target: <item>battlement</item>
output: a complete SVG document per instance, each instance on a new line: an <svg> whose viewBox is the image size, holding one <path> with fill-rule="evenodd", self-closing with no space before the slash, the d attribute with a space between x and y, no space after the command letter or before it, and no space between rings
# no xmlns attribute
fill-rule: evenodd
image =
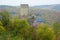
<svg viewBox="0 0 60 40"><path fill-rule="evenodd" d="M27 4L21 4L21 8L28 8L30 6Z"/></svg>

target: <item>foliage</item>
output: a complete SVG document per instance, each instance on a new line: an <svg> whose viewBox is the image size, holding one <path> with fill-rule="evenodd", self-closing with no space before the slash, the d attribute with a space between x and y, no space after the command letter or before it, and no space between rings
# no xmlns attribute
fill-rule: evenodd
<svg viewBox="0 0 60 40"><path fill-rule="evenodd" d="M36 34L37 32L37 40L54 40L55 37L53 29L51 28L47 25L43 24L43 25L38 26L37 30Z"/></svg>
<svg viewBox="0 0 60 40"><path fill-rule="evenodd" d="M1 16L0 21L0 38L1 36L0 40L55 40L55 36L56 38L58 34L59 35L58 38L60 38L60 24L56 22L56 23L53 24L53 26L45 24L42 23L35 27L31 27L31 24L29 25L28 21L25 19L24 18L20 19L17 17L12 18L14 19L10 19L10 15L9 12L5 11L4 12L0 12L0 18ZM30 18L29 20L31 20Z"/></svg>
<svg viewBox="0 0 60 40"><path fill-rule="evenodd" d="M19 35L24 36L22 37L26 40L30 37L31 31L31 27L28 23L26 19L18 19L16 16L12 21L11 25L13 26L10 26L10 31L13 32L14 37L15 36Z"/></svg>
<svg viewBox="0 0 60 40"><path fill-rule="evenodd" d="M60 29L60 23L55 22L53 25L55 27L53 27L55 32L57 33Z"/></svg>
<svg viewBox="0 0 60 40"><path fill-rule="evenodd" d="M57 40L59 37L59 40L60 40L60 38L59 35L60 37L60 23L56 22L53 24L53 28L56 36L56 40Z"/></svg>
<svg viewBox="0 0 60 40"><path fill-rule="evenodd" d="M5 11L4 12L0 12L0 14L1 18L2 16L1 21L3 25L4 26L8 25L9 19L9 12Z"/></svg>

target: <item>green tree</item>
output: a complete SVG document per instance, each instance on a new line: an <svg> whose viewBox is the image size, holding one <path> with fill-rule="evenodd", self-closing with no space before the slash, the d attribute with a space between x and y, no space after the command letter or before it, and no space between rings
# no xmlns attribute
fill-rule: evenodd
<svg viewBox="0 0 60 40"><path fill-rule="evenodd" d="M20 19L16 17L12 20L12 22L14 30L15 37L17 35L19 35L25 39L23 40L28 40L29 37L30 39L31 33L31 27L28 23L26 19Z"/></svg>
<svg viewBox="0 0 60 40"><path fill-rule="evenodd" d="M58 36L60 36L60 23L56 22L53 24L53 28L56 36L56 40L58 39Z"/></svg>
<svg viewBox="0 0 60 40"><path fill-rule="evenodd" d="M7 11L3 11L5 12L0 12L1 19L0 19L3 25L4 26L8 25L9 21L9 12Z"/></svg>
<svg viewBox="0 0 60 40"><path fill-rule="evenodd" d="M6 40L6 38L5 33L6 31L2 23L1 22L0 20L0 40Z"/></svg>
<svg viewBox="0 0 60 40"><path fill-rule="evenodd" d="M41 25L39 25L36 31L37 38L35 39L38 40L55 40L55 37L54 32L52 28L50 28L50 26L43 24Z"/></svg>
<svg viewBox="0 0 60 40"><path fill-rule="evenodd" d="M4 32L5 30L6 32L5 28L4 28L2 23L1 22L0 20L0 33Z"/></svg>

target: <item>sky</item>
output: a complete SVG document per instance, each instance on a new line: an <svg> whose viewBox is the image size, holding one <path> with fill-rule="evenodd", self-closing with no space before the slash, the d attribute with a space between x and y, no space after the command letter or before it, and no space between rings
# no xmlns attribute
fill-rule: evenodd
<svg viewBox="0 0 60 40"><path fill-rule="evenodd" d="M19 6L21 4L29 4L30 6L43 5L47 5L56 4L60 4L60 0L0 0L0 5L6 5L15 6Z"/></svg>

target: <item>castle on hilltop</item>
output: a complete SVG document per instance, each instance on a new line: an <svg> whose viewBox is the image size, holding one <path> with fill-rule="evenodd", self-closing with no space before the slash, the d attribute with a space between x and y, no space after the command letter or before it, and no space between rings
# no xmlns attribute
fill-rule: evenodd
<svg viewBox="0 0 60 40"><path fill-rule="evenodd" d="M20 14L21 18L27 18L28 21L32 26L34 22L35 26L38 20L39 23L42 21L39 19L37 19L35 15L34 14L33 12L32 14L33 10L32 11L29 9L29 5L27 4L21 4L20 7ZM31 12L30 13L30 11L31 11Z"/></svg>

